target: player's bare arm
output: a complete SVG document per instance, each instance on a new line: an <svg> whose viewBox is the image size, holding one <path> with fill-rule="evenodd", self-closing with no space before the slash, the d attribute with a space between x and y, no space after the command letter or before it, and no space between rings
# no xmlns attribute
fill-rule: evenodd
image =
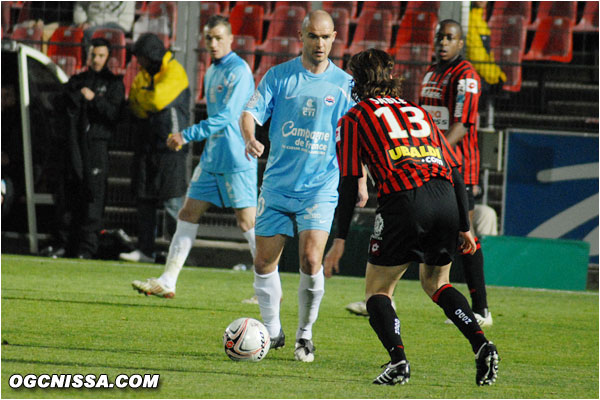
<svg viewBox="0 0 600 400"><path fill-rule="evenodd" d="M247 112L243 112L240 118L240 125L241 131L244 141L246 145L245 154L247 159L250 160L250 158L257 158L261 156L264 150L264 145L258 141L255 137L255 122L254 118L251 114Z"/></svg>
<svg viewBox="0 0 600 400"><path fill-rule="evenodd" d="M466 128L462 122L456 122L449 128L445 135L449 143L453 147L457 145L468 132L467 126Z"/></svg>

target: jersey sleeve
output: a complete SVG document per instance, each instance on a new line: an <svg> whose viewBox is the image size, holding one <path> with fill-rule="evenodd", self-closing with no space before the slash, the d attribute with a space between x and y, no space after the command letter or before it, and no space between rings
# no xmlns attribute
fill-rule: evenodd
<svg viewBox="0 0 600 400"><path fill-rule="evenodd" d="M274 105L276 82L274 68L270 68L262 79L254 93L242 111L250 113L258 124L262 126L271 116Z"/></svg>
<svg viewBox="0 0 600 400"><path fill-rule="evenodd" d="M475 125L477 119L479 98L481 93L481 88L480 79L475 70L471 67L464 70L462 74L457 79L457 86L453 120L456 122L460 122L466 125Z"/></svg>
<svg viewBox="0 0 600 400"><path fill-rule="evenodd" d="M361 177L362 173L361 163L359 157L359 146L358 123L347 114L340 119L336 131L336 148L339 166L342 177L350 176Z"/></svg>
<svg viewBox="0 0 600 400"><path fill-rule="evenodd" d="M231 124L232 121L237 121L249 97L253 90L254 82L250 71L245 71L245 65L237 68L233 72L234 78L227 87L227 92L225 106L216 114L194 125L183 130L182 134L186 141L199 141L205 139L211 135L221 131Z"/></svg>

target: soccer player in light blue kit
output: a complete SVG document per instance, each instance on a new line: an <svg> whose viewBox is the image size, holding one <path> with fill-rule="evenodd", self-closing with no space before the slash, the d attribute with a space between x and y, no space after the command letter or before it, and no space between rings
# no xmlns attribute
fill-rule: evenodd
<svg viewBox="0 0 600 400"><path fill-rule="evenodd" d="M246 146L246 157L259 157L265 148L255 137L255 123L262 125L271 117L269 136L271 145L257 209L255 271L254 286L263 321L271 337L271 349L282 347L285 339L279 316L282 291L277 265L287 236L294 236L293 221L297 223L299 237L300 281L298 290L299 302L299 320L294 354L297 360L307 362L314 361L314 346L312 340L312 326L317 319L320 303L324 293L324 279L322 260L337 203L339 174L335 145L335 129L338 121L354 103L350 97L352 78L327 58L336 35L331 17L326 11L318 10L308 14L299 33L303 48L301 56L272 68L267 72L243 112L240 121Z"/></svg>
<svg viewBox="0 0 600 400"><path fill-rule="evenodd" d="M208 119L185 129L180 133L172 133L166 143L173 150L178 150L187 142L207 140L200 162L194 172L183 207L179 212L177 227L170 246L164 272L160 278L151 278L145 281L133 281L132 286L141 293L170 298L174 296L177 279L197 235L199 218L213 205L234 208L237 222L249 244L253 258L256 248L254 229L257 198L257 160L242 157L245 147L238 121L243 108L254 91L254 80L248 64L230 49L233 39L229 21L224 17L216 15L209 18L203 31L207 48L211 55L212 63L205 76L205 95L207 102Z"/></svg>

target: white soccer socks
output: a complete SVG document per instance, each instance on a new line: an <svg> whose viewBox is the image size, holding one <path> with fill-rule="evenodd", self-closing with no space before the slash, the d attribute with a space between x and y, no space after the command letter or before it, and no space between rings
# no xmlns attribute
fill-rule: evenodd
<svg viewBox="0 0 600 400"><path fill-rule="evenodd" d="M256 247L255 232L254 228L242 233L244 237L247 241L249 245L252 257L253 263L256 252Z"/></svg>
<svg viewBox="0 0 600 400"><path fill-rule="evenodd" d="M199 225L184 221L178 219L176 231L171 241L164 271L159 280L174 291L178 277L178 276L188 256L196 237Z"/></svg>
<svg viewBox="0 0 600 400"><path fill-rule="evenodd" d="M281 328L281 324L279 316L280 312L280 304L282 293L281 283L277 267L275 271L267 274L261 275L254 273L254 285L255 293L258 299L259 306L263 322L268 330L271 337L275 337L279 335Z"/></svg>
<svg viewBox="0 0 600 400"><path fill-rule="evenodd" d="M314 275L309 275L300 271L300 281L298 289L298 329L296 335L296 341L303 339L312 340L312 326L317 320L320 304L325 291L324 286L325 280L322 266L321 269Z"/></svg>

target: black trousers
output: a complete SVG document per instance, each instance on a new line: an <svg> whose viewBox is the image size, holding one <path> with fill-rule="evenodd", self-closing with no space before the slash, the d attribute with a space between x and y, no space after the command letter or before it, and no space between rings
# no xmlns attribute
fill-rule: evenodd
<svg viewBox="0 0 600 400"><path fill-rule="evenodd" d="M89 160L87 160L88 176L87 181L83 182L77 178L74 172L67 170L64 177L59 183L56 197L57 209L57 233L58 245L66 248L68 255L73 256L84 253L95 255L97 251L99 239L98 234L101 229L107 192L108 164L108 142L104 140L92 140L89 144Z"/></svg>

